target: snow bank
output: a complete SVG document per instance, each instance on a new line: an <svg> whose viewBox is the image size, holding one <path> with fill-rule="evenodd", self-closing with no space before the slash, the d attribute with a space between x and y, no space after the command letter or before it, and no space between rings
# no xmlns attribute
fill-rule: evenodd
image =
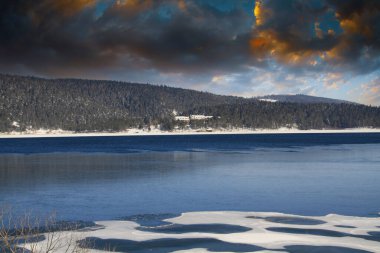
<svg viewBox="0 0 380 253"><path fill-rule="evenodd" d="M98 132L78 133L59 129L53 130L42 129L36 130L30 130L23 132L19 132L15 131L7 133L0 133L0 138L10 138L33 137L69 137L114 136L139 136L162 135L180 135L223 134L287 134L310 133L380 133L380 128L363 128L341 129L321 129L301 130L294 128L282 127L284 128L272 129L252 129L246 128L224 129L185 130L163 131L156 129L149 130L139 129L128 129L118 132Z"/></svg>

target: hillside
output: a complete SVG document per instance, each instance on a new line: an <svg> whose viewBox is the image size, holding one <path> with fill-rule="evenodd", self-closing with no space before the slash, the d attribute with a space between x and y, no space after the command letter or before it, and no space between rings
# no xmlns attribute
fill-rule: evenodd
<svg viewBox="0 0 380 253"><path fill-rule="evenodd" d="M306 104L304 103L272 102L252 101L247 103L236 103L196 108L190 111L192 114L203 113L216 116L218 120L210 121L208 127L239 127L260 128L275 129L283 127L296 128L304 130L311 129L337 129L367 127L380 127L380 107L372 107L350 103L314 103Z"/></svg>
<svg viewBox="0 0 380 253"><path fill-rule="evenodd" d="M174 127L190 127L195 128L208 126L217 127L244 127L263 128L296 127L303 129L314 129L329 128L333 129L359 127L380 127L380 108L350 103L334 103L330 102L316 103L297 103L281 102L275 103L229 96L223 96L191 90L152 85L110 81L70 79L47 79L7 75L0 75L0 132L21 131L28 129L60 129L80 132L93 131L118 131L133 127L148 127L152 125L168 130ZM173 111L179 115L202 114L214 116L213 118L205 121L175 122Z"/></svg>
<svg viewBox="0 0 380 253"><path fill-rule="evenodd" d="M356 104L356 103L344 100L335 99L329 98L312 96L300 94L295 94L297 95L269 95L257 97L255 98L262 101L269 100L267 101L278 102L282 102L299 103L303 103L307 104L314 103L319 103L340 104L344 104L342 103L349 104Z"/></svg>

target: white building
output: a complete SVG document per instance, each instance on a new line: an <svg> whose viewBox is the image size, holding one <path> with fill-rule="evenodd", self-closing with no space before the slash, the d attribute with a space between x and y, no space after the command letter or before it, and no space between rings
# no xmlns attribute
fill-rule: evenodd
<svg viewBox="0 0 380 253"><path fill-rule="evenodd" d="M190 115L190 119L193 120L202 120L209 119L213 118L213 116L199 115Z"/></svg>
<svg viewBox="0 0 380 253"><path fill-rule="evenodd" d="M278 101L273 99L268 99L262 98L264 99L258 99L261 101L267 102L271 102L274 103Z"/></svg>
<svg viewBox="0 0 380 253"><path fill-rule="evenodd" d="M178 121L190 121L190 118L187 116L175 116L175 120Z"/></svg>

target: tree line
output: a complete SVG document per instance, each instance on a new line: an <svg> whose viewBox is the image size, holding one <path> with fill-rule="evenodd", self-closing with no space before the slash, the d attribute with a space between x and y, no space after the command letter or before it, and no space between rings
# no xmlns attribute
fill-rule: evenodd
<svg viewBox="0 0 380 253"><path fill-rule="evenodd" d="M278 102L274 103L231 96L222 96L204 92L156 85L97 80L69 79L48 79L8 75L0 75L0 132L21 131L28 129L59 129L79 132L94 131L119 131L127 128L138 127L148 127L152 125L160 125L162 129L171 130L176 126L189 127L174 120L175 113L180 115L199 114L211 115L215 117L205 122L192 121L189 126L195 128L205 126L219 128L241 127L262 128L296 127L300 129L314 129L329 128L334 129L360 127L380 127L380 108L357 104L343 103L300 103Z"/></svg>

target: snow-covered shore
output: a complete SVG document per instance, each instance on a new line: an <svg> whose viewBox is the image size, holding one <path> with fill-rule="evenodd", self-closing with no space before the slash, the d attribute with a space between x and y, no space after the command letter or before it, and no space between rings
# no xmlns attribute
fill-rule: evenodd
<svg viewBox="0 0 380 253"><path fill-rule="evenodd" d="M293 134L316 133L320 134L327 133L380 133L380 128L361 128L339 129L319 129L301 130L293 128L264 129L235 128L237 129L214 129L211 131L206 131L206 129L196 130L182 130L164 131L157 129L150 130L142 129L128 129L118 132L92 132L80 133L62 130L49 130L45 129L35 130L31 130L23 132L15 132L0 133L0 138L21 138L52 137L86 137L109 136L147 136L170 135L194 135L237 134Z"/></svg>
<svg viewBox="0 0 380 253"><path fill-rule="evenodd" d="M184 213L177 217L164 220L164 224L156 226L147 226L139 224L140 219L130 220L101 221L96 222L97 226L77 232L77 238L91 238L89 246L91 252L99 252L104 244L118 252L170 252L192 252L291 252L346 252L359 253L380 252L380 243L378 238L380 231L380 217L355 217L332 214L324 216L304 216L265 212L231 212L196 212ZM21 245L29 249L31 245ZM143 215L140 220L145 221ZM45 239L41 244L47 243Z"/></svg>

